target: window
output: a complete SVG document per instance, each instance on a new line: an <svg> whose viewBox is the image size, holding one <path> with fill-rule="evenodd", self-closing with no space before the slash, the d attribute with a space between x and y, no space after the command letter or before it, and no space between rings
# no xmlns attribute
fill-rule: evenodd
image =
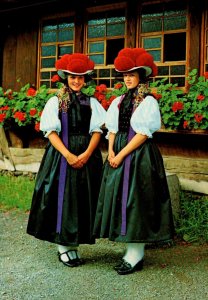
<svg viewBox="0 0 208 300"><path fill-rule="evenodd" d="M141 47L144 47L149 53L153 55L155 61L158 67L158 74L157 79L168 78L169 83L176 83L181 87L185 86L186 68L186 63L187 57L186 53L187 25L188 12L185 4L177 2L176 6L172 3L159 5L143 6L141 18L141 26L140 41Z"/></svg>
<svg viewBox="0 0 208 300"><path fill-rule="evenodd" d="M109 12L97 13L89 15L88 22L86 30L86 53L95 63L95 71L96 75L94 79L98 85L101 84L105 84L109 87L113 87L114 83L120 79L116 77L116 73L113 66L114 60L118 53L125 45L126 26L125 25L125 13L124 9Z"/></svg>
<svg viewBox="0 0 208 300"><path fill-rule="evenodd" d="M51 81L52 75L56 74L55 63L58 58L67 53L74 53L74 23L68 18L64 18L60 19L47 20L43 21L41 25L40 50L39 71L40 76L39 81L41 85L45 84L49 88L56 88L55 84Z"/></svg>
<svg viewBox="0 0 208 300"><path fill-rule="evenodd" d="M203 72L204 74L204 72L208 72L208 3L207 5L207 9L204 13L203 20L204 20L203 24L204 22L204 29L202 35L202 45L204 45L203 54L202 56L204 57Z"/></svg>

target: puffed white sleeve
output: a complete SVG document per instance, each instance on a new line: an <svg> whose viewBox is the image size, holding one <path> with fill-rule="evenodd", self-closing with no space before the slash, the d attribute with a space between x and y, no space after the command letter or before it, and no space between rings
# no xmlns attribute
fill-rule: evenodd
<svg viewBox="0 0 208 300"><path fill-rule="evenodd" d="M61 130L61 123L59 117L59 106L58 97L56 96L52 96L47 102L43 110L40 121L40 130L44 132L44 136L47 137L52 131L56 131L59 135L59 133Z"/></svg>
<svg viewBox="0 0 208 300"><path fill-rule="evenodd" d="M105 125L108 131L106 138L108 138L108 136L109 132L113 133L117 133L118 131L118 124L119 110L118 106L120 102L121 96L115 98L112 102L107 111L106 118L106 120Z"/></svg>
<svg viewBox="0 0 208 300"><path fill-rule="evenodd" d="M106 112L102 105L100 104L98 100L92 97L90 99L90 104L92 112L90 123L90 126L89 133L95 132L99 132L102 133L101 127L105 124Z"/></svg>
<svg viewBox="0 0 208 300"><path fill-rule="evenodd" d="M131 125L134 131L143 135L145 135L151 138L153 133L161 128L161 117L159 107L157 100L153 97L149 95L144 99L136 109L133 114L131 118Z"/></svg>

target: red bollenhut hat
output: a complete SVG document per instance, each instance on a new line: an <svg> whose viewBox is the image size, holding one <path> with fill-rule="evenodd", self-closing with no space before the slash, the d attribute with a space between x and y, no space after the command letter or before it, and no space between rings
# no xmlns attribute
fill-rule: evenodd
<svg viewBox="0 0 208 300"><path fill-rule="evenodd" d="M149 54L145 49L141 48L125 48L121 50L120 50L117 57L115 58L114 62L115 70L122 73L127 72L133 71L137 69L142 68L146 71L146 77L151 75L151 77L152 77L156 76L158 71L153 59L152 55Z"/></svg>
<svg viewBox="0 0 208 300"><path fill-rule="evenodd" d="M94 69L94 62L88 58L88 56L84 54L80 53L75 53L73 54L67 54L63 55L60 59L57 60L55 66L57 70L60 77L65 77L65 74L63 73L66 73L74 75L85 75L93 71Z"/></svg>

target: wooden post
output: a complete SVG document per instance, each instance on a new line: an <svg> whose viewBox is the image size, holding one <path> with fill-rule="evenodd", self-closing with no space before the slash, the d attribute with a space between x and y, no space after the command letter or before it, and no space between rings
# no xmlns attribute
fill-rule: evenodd
<svg viewBox="0 0 208 300"><path fill-rule="evenodd" d="M15 169L11 154L9 149L7 140L4 129L2 128L0 128L0 169L3 169L11 171L15 171Z"/></svg>

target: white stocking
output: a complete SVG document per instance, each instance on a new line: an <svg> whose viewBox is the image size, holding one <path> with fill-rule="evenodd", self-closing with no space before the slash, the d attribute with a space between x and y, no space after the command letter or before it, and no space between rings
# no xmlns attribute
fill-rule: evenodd
<svg viewBox="0 0 208 300"><path fill-rule="evenodd" d="M61 255L61 260L65 262L68 262L69 260L67 255L65 254L63 254L61 253L68 252L68 254L70 258L70 259L74 259L76 258L76 254L75 251L77 251L78 247L76 246L66 246L58 245L58 252L63 255Z"/></svg>
<svg viewBox="0 0 208 300"><path fill-rule="evenodd" d="M134 267L139 261L143 259L144 255L144 251L145 245L144 243L128 243L126 252L123 258L126 261L131 264L132 267Z"/></svg>

